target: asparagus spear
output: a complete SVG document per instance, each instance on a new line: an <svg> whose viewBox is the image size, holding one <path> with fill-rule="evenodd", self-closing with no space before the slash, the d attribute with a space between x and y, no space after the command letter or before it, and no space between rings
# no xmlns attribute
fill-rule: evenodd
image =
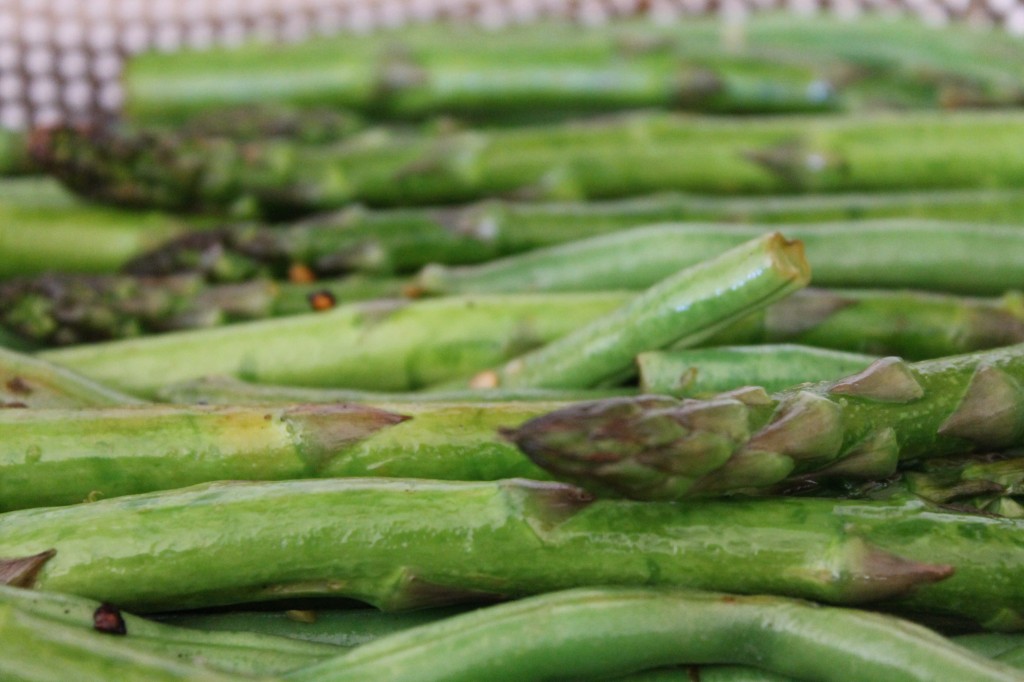
<svg viewBox="0 0 1024 682"><path fill-rule="evenodd" d="M88 682L107 682L112 679L129 679L141 682L228 682L253 678L211 670L167 657L156 655L127 646L120 638L60 623L0 604L0 637L4 643L4 654L0 659L0 676L13 682L53 682L72 679Z"/></svg>
<svg viewBox="0 0 1024 682"><path fill-rule="evenodd" d="M951 27L938 36L910 22L804 20L796 26L788 15L785 20L758 18L745 24L744 46L723 44L718 23L697 19L663 28L642 24L589 27L587 31L552 23L505 29L498 35L464 27L405 29L382 40L375 38L324 39L269 51L261 46L204 53L203 58L187 54L150 54L129 63L126 81L129 116L141 120L174 121L191 111L231 103L262 103L270 100L300 104L331 103L371 110L377 116L408 117L443 111L504 120L535 114L644 105L727 106L737 98L731 84L766 82L770 86L737 93L746 107L777 105L779 87L770 88L772 82L811 84L810 91L785 92L783 102L807 106L817 97L829 102L828 82L841 86L854 105L877 106L880 101L912 106L1013 103L1020 93L1019 46L1006 36L976 34ZM673 99L673 94L686 94L687 68L705 80L704 88L689 87L690 97Z"/></svg>
<svg viewBox="0 0 1024 682"><path fill-rule="evenodd" d="M491 196L516 196L535 200L615 198L671 190L717 193L759 193L961 188L1017 188L1024 178L1024 162L1006 151L1024 130L1024 118L1010 114L916 115L717 121L658 114L638 114L594 122L495 130L415 135L377 131L333 147L313 148L274 142L238 144L222 139L187 140L171 135L62 128L39 132L32 146L36 161L82 195L128 205L277 217L343 206L358 201L380 206L461 202Z"/></svg>
<svg viewBox="0 0 1024 682"><path fill-rule="evenodd" d="M704 197L676 194L658 195L639 199L582 203L528 203L491 200L461 207L376 210L355 206L283 227L268 227L251 224L233 225L174 238L128 263L127 271L144 275L162 275L199 271L212 280L251 276L266 270L280 276L296 261L323 276L354 270L382 274L413 271L430 263L467 264L643 225L671 221L710 221L754 223L809 222L887 217L910 217L982 222L1016 223L1024 209L1024 193L1016 190L969 190L965 191L757 198L741 197Z"/></svg>
<svg viewBox="0 0 1024 682"><path fill-rule="evenodd" d="M170 403L186 404L261 405L280 403L330 403L343 402L366 403L487 403L515 401L545 401L549 402L593 399L633 393L633 389L501 389L431 390L427 391L392 393L339 389L305 388L291 386L256 384L224 376L211 376L161 387L156 393L158 400Z"/></svg>
<svg viewBox="0 0 1024 682"><path fill-rule="evenodd" d="M142 403L138 398L108 388L68 370L30 356L0 348L0 407L61 408L125 405Z"/></svg>
<svg viewBox="0 0 1024 682"><path fill-rule="evenodd" d="M862 372L834 381L798 386L769 396L763 389L750 387L703 401L679 401L666 397L617 398L575 404L528 422L505 434L538 464L561 478L577 481L592 490L643 499L670 499L766 489L799 478L883 477L892 473L902 461L1018 445L1024 437L1020 382L1024 377L1024 343L1001 349L910 364L893 357L881 359Z"/></svg>
<svg viewBox="0 0 1024 682"><path fill-rule="evenodd" d="M362 388L384 391L406 391L473 374L554 339L622 305L631 297L626 293L448 298L414 303L387 301L340 306L327 312L239 324L224 328L172 333L156 337L87 345L38 353L40 358L72 369L112 387L141 395L151 395L166 384L212 374L226 374L258 382Z"/></svg>
<svg viewBox="0 0 1024 682"><path fill-rule="evenodd" d="M391 609L440 605L497 596L518 596L582 585L666 585L749 593L787 594L845 605L895 597L899 609L967 617L993 628L1012 629L1024 625L1021 563L1013 560L1024 541L1020 521L940 510L919 501L842 501L802 498L664 503L593 500L579 490L562 484L519 481L479 483L366 479L329 479L264 483L223 483L73 506L10 512L0 515L0 574L40 589L68 592L142 611L316 595L348 596Z"/></svg>
<svg viewBox="0 0 1024 682"><path fill-rule="evenodd" d="M102 632L115 632L122 635L118 640L128 648L223 672L249 676L278 674L337 655L345 650L335 645L327 645L258 633L244 632L197 631L144 619L122 611L113 606L69 595L10 587L0 586L0 608L9 607L55 623L77 627L85 631L98 629ZM73 631L67 629L69 636L73 636Z"/></svg>
<svg viewBox="0 0 1024 682"><path fill-rule="evenodd" d="M1009 666L996 663L956 645L932 631L894 617L773 597L618 587L568 590L489 607L387 637L340 656L285 675L294 682L335 682L386 679L424 682L445 680L587 678L627 673L646 668L673 664L740 663L799 678L825 681L962 679L967 680L1022 680L1024 675Z"/></svg>
<svg viewBox="0 0 1024 682"><path fill-rule="evenodd" d="M365 127L366 123L357 114L330 107L315 107L300 109L281 104L262 102L236 106L229 106L200 110L174 127L188 136L228 137L237 140L260 140L270 137L280 137L307 144L318 144L336 141L347 137Z"/></svg>
<svg viewBox="0 0 1024 682"><path fill-rule="evenodd" d="M81 202L50 178L5 178L0 185L0 278L55 270L81 272L111 272L127 263L131 258L155 248L170 238L183 234L192 226L202 226L198 221L187 221L153 212L142 213L92 205Z"/></svg>
<svg viewBox="0 0 1024 682"><path fill-rule="evenodd" d="M708 339L706 346L789 342L876 355L897 355L911 360L928 359L982 350L1024 342L1024 310L1019 292L1009 292L997 299L975 299L907 291L836 291L808 289L801 291L763 311L753 313Z"/></svg>
<svg viewBox="0 0 1024 682"><path fill-rule="evenodd" d="M771 393L803 382L833 380L865 368L877 357L796 345L781 344L760 346L730 346L670 351L650 351L637 355L641 392L670 395L677 397L694 397L718 393L749 385L758 385Z"/></svg>
<svg viewBox="0 0 1024 682"><path fill-rule="evenodd" d="M694 345L725 324L781 299L806 285L811 277L801 242L787 240L776 232L752 240L701 264L687 268L663 280L617 310L535 350L513 359L497 370L476 375L470 385L488 387L587 388L631 376L636 353L670 346Z"/></svg>
<svg viewBox="0 0 1024 682"><path fill-rule="evenodd" d="M1014 227L908 220L893 220L779 226L784 233L805 243L808 260L813 264L815 285L838 287L901 287L978 294L1000 294L1008 288L1024 286L1024 270L1018 264L1024 257L1024 232ZM416 280L415 289L424 294L485 293L536 291L571 291L601 289L642 289L689 264L699 262L765 232L765 226L729 226L706 224L668 224L644 227L541 249L480 265L458 267L428 266Z"/></svg>
<svg viewBox="0 0 1024 682"><path fill-rule="evenodd" d="M493 480L519 476L542 479L549 476L496 434L499 428L511 427L558 407L558 402L436 405L393 404L376 407L343 404L242 407L170 406L65 410L0 410L0 511L67 504L107 497L176 488L210 480L269 480L363 476L402 477L453 480Z"/></svg>

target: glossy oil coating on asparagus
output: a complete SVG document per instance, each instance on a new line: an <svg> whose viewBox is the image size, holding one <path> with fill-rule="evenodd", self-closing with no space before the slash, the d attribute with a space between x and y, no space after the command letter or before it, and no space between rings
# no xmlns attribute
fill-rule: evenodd
<svg viewBox="0 0 1024 682"><path fill-rule="evenodd" d="M391 300L341 306L325 312L234 325L222 328L172 333L155 337L86 345L40 353L38 357L75 370L95 380L132 393L151 394L170 383L212 374L226 374L252 381L310 386L329 386L402 392L474 374L557 338L617 308L634 296L626 293L461 297L411 303Z"/></svg>
<svg viewBox="0 0 1024 682"><path fill-rule="evenodd" d="M880 359L862 372L834 381L796 387L770 395L760 387L746 387L705 400L678 400L658 395L579 403L531 421L505 434L540 466L592 490L644 499L672 499L765 489L793 479L837 476L869 478L891 475L901 461L1015 446L1024 441L1024 345L910 364L894 357Z"/></svg>
<svg viewBox="0 0 1024 682"><path fill-rule="evenodd" d="M553 388L590 388L633 375L636 354L667 347L695 345L722 326L784 298L808 284L811 273L800 242L790 241L776 232L749 241L705 262L684 269L664 279L613 312L537 349L512 360L496 371L477 375L470 384L475 386Z"/></svg>
<svg viewBox="0 0 1024 682"><path fill-rule="evenodd" d="M463 480L493 480L520 476L545 480L550 476L497 434L499 429L512 427L558 407L559 403L520 403L462 404L319 405L194 407L152 406L125 408L64 410L0 410L0 511L65 504L129 494L170 489L216 480L268 480L368 476Z"/></svg>
<svg viewBox="0 0 1024 682"><path fill-rule="evenodd" d="M370 479L329 479L264 483L217 483L171 492L117 498L74 506L9 512L0 516L0 572L26 585L108 601L134 611L177 609L312 595L353 597L391 610L531 594L582 585L666 585L749 593L785 594L844 605L895 599L900 609L959 616L1005 630L1024 627L1023 532L1020 521L939 510L918 500L857 502L804 498L657 503L593 499L581 490L562 484L517 480L481 483Z"/></svg>

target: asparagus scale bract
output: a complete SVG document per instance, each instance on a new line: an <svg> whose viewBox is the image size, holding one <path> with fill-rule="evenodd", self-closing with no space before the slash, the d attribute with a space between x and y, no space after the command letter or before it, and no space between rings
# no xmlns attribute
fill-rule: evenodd
<svg viewBox="0 0 1024 682"><path fill-rule="evenodd" d="M861 372L835 381L799 386L771 395L759 387L746 387L706 400L678 400L658 395L578 403L530 421L505 434L540 466L592 490L642 499L671 499L767 489L798 478L851 477L884 477L894 472L899 461L1015 446L1024 440L1024 345L910 364L894 357L880 359Z"/></svg>

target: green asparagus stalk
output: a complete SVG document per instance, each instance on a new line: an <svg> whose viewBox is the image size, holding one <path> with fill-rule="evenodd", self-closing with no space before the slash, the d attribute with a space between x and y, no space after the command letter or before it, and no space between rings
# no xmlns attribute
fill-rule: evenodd
<svg viewBox="0 0 1024 682"><path fill-rule="evenodd" d="M421 682L512 678L547 679L556 676L587 678L629 673L646 668L674 664L740 663L803 679L846 681L852 679L903 681L952 678L968 680L1024 680L1021 672L959 647L931 630L890 616L817 605L783 598L618 587L614 588L580 588L489 607L387 637L348 653L285 675L294 682L353 682L369 679L395 679Z"/></svg>
<svg viewBox="0 0 1024 682"><path fill-rule="evenodd" d="M543 401L550 402L594 399L634 393L633 389L626 388L614 389L487 389L435 390L393 393L340 389L306 388L290 386L257 384L223 376L211 376L161 387L155 394L161 402L184 404L261 405L283 403L334 403L343 402L366 403L490 403L516 401Z"/></svg>
<svg viewBox="0 0 1024 682"><path fill-rule="evenodd" d="M800 242L787 240L776 232L752 240L701 264L687 268L663 280L615 311L535 350L515 358L497 370L476 375L470 385L481 387L590 388L632 375L636 354L675 345L679 346L694 345L722 326L776 301L805 286L810 281L810 271Z"/></svg>
<svg viewBox="0 0 1024 682"><path fill-rule="evenodd" d="M668 395L678 397L696 397L714 394L750 385L757 385L772 393L803 382L834 380L865 368L878 357L797 345L781 344L760 346L729 346L671 351L652 351L641 353L637 356L641 392Z"/></svg>
<svg viewBox="0 0 1024 682"><path fill-rule="evenodd" d="M983 350L1024 342L1024 310L1019 292L1013 291L994 299L978 299L904 291L837 291L806 289L760 312L754 313L723 330L706 341L706 346L787 342L875 355L897 355L909 360L922 360Z"/></svg>
<svg viewBox="0 0 1024 682"><path fill-rule="evenodd" d="M146 397L167 384L213 374L224 374L262 383L361 388L383 391L411 390L473 374L555 339L616 308L632 297L627 293L448 298L414 303L391 301L344 305L327 312L233 325L225 328L171 333L155 337L87 345L38 353L39 357L121 390Z"/></svg>
<svg viewBox="0 0 1024 682"><path fill-rule="evenodd" d="M63 594L0 586L0 608L8 606L47 620L88 630L103 628L103 632L115 631L123 635L119 639L128 648L223 672L248 676L273 675L302 667L339 654L340 646L298 641L294 639L250 632L197 631L140 618L110 605Z"/></svg>
<svg viewBox="0 0 1024 682"><path fill-rule="evenodd" d="M813 264L815 285L830 287L908 288L974 294L1000 294L1008 288L1024 287L1024 270L1017 265L1024 256L1024 232L1014 227L907 220L897 220L779 226L786 235L805 242L808 260ZM730 226L703 224L670 224L645 227L596 237L516 255L485 264L459 267L429 266L417 278L415 288L425 294L486 293L538 291L573 291L603 289L643 289L685 266L699 262L766 232L766 226Z"/></svg>
<svg viewBox="0 0 1024 682"><path fill-rule="evenodd" d="M189 140L155 132L124 133L111 130L58 128L38 133L33 146L35 160L80 194L123 204L181 210L278 217L344 206L357 201L376 206L450 203L497 196L541 199L593 199L632 196L670 190L710 193L752 194L959 188L1019 188L1024 180L1024 162L1005 151L1024 131L1024 119L1016 114L882 115L847 118L776 118L736 121L698 119L664 114L636 114L601 121L500 130L420 134L376 131L332 147L307 147L275 142L236 144L224 139Z"/></svg>
<svg viewBox="0 0 1024 682"><path fill-rule="evenodd" d="M493 480L519 476L544 480L549 476L496 434L499 429L512 427L558 407L559 403L516 403L480 405L383 405L379 408L346 404L269 407L150 406L126 408L59 410L0 410L0 511L76 503L87 500L176 488L202 482L224 480L272 480L364 476L467 480Z"/></svg>
<svg viewBox="0 0 1024 682"><path fill-rule="evenodd" d="M859 373L834 381L797 386L770 396L761 388L748 387L704 401L678 401L668 397L652 396L579 403L527 422L505 434L538 464L564 479L577 481L594 491L645 499L672 499L760 490L801 479L884 477L893 473L899 463L909 460L1015 446L1024 440L1024 413L1020 383L1024 378L1024 343L1001 349L910 364L893 357L881 359Z"/></svg>
<svg viewBox="0 0 1024 682"><path fill-rule="evenodd" d="M829 84L840 89L840 98L852 106L876 107L885 102L902 106L947 106L1011 104L1020 99L1019 46L1008 37L947 28L938 36L910 22L841 22L822 20L795 22L788 15L784 20L760 18L746 23L744 46L724 44L718 23L696 19L666 29L638 23L583 30L551 23L504 29L499 35L458 27L405 29L385 39L348 36L270 50L260 46L209 53L147 55L129 64L126 81L129 117L144 121L175 121L191 112L227 104L262 104L269 100L300 105L333 104L368 110L376 116L411 117L442 111L468 116L519 120L531 114L660 105L733 110L830 104Z"/></svg>
<svg viewBox="0 0 1024 682"><path fill-rule="evenodd" d="M211 611L158 614L158 620L183 629L188 628L215 633L224 631L256 634L343 647L360 646L386 636L418 626L436 622L467 611L467 606L430 608L396 613L390 613L371 608L325 608L290 610ZM1004 651L1022 642L1009 635L1002 635L1008 641L997 652Z"/></svg>
<svg viewBox="0 0 1024 682"><path fill-rule="evenodd" d="M282 277L292 263L301 263L321 276L353 271L386 274L412 272L430 263L469 264L643 225L673 221L712 221L768 224L891 217L910 217L982 222L1016 223L1024 209L1024 193L1019 191L969 190L965 191L757 198L741 197L699 197L690 195L666 194L630 200L581 203L531 203L491 200L462 207L373 210L355 206L283 227L267 227L250 224L234 225L173 239L127 264L127 270L140 275L162 275L199 271L212 280L251 276L266 271Z"/></svg>
<svg viewBox="0 0 1024 682"><path fill-rule="evenodd" d="M665 503L594 500L577 489L562 484L521 481L480 483L369 479L332 479L263 483L219 483L170 492L110 499L83 505L9 512L0 516L0 573L25 585L107 601L135 611L190 608L279 598L324 595L353 597L391 610L538 593L582 585L665 585L748 593L784 594L846 605L891 598L893 608L963 617L1003 630L1024 627L1021 563L1012 560L1024 542L1021 521L941 510L919 501L842 501L806 498Z"/></svg>
<svg viewBox="0 0 1024 682"><path fill-rule="evenodd" d="M71 371L27 355L0 348L0 407L56 408L94 407L137 404L143 402L134 397L106 387L83 377Z"/></svg>
<svg viewBox="0 0 1024 682"><path fill-rule="evenodd" d="M972 458L965 461L958 458L931 460L921 464L919 470L903 472L902 478L908 490L918 496L937 503L961 505L966 508L975 508L985 512L1015 518L1024 518L1024 508L1020 505L1019 496L1024 494L1024 461L1018 456L995 456Z"/></svg>
<svg viewBox="0 0 1024 682"><path fill-rule="evenodd" d="M227 682L254 678L215 671L163 656L155 655L126 645L120 638L60 623L3 604L0 608L0 638L4 643L4 654L0 659L0 676L13 682L53 682L72 679L88 682L107 682L112 679L129 679L141 682Z"/></svg>
<svg viewBox="0 0 1024 682"><path fill-rule="evenodd" d="M0 278L48 271L111 272L124 265L132 258L155 248L170 238L183 234L194 224L201 226L199 221L186 221L154 212L139 213L116 208L92 205L81 202L50 178L5 178L0 185Z"/></svg>

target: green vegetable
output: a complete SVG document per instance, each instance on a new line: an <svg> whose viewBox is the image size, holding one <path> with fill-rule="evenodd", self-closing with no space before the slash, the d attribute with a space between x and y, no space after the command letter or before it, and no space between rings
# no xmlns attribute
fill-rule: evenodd
<svg viewBox="0 0 1024 682"><path fill-rule="evenodd" d="M924 189L1013 189L1024 183L1024 160L1006 152L1024 132L1024 118L1014 114L951 114L877 115L843 118L786 118L711 120L645 112L598 121L500 130L417 134L376 130L334 146L308 147L279 142L237 144L225 139L186 139L156 132L82 131L59 127L39 134L33 149L36 162L84 196L128 205L278 218L362 202L375 206L454 203L495 196L541 199L594 199L633 196L668 190L718 194L753 194Z"/></svg>
<svg viewBox="0 0 1024 682"><path fill-rule="evenodd" d="M11 682L57 682L61 680L77 680L83 682L108 682L113 679L147 682L184 681L195 682L227 682L253 678L214 671L170 658L153 654L128 646L117 637L60 623L3 604L0 608L0 638L4 643L4 654L0 658L0 677Z"/></svg>
<svg viewBox="0 0 1024 682"><path fill-rule="evenodd" d="M880 359L861 372L835 381L799 385L770 396L761 388L747 387L702 401L653 396L575 403L504 433L538 464L562 479L577 482L594 491L644 499L673 499L769 489L806 478L877 478L891 475L900 463L915 459L1010 447L1024 442L1024 343L1000 349L910 364L894 357Z"/></svg>
<svg viewBox="0 0 1024 682"><path fill-rule="evenodd" d="M119 389L148 396L170 383L220 373L258 382L395 391L406 391L473 374L557 338L616 308L631 298L630 294L602 293L559 296L541 295L450 298L419 302L381 301L340 306L327 312L233 325L223 328L172 333L154 337L81 346L39 353L39 357Z"/></svg>
<svg viewBox="0 0 1024 682"><path fill-rule="evenodd" d="M513 359L497 371L476 376L470 384L519 388L590 388L631 375L636 353L677 345L694 345L721 326L783 298L809 283L810 271L800 242L786 240L779 232L754 239L701 264L687 268L663 280L620 308L536 350Z"/></svg>
<svg viewBox="0 0 1024 682"><path fill-rule="evenodd" d="M377 407L348 404L235 407L173 406L64 410L0 410L0 507L2 511L73 503L107 497L169 489L216 480L274 480L323 477L370 476L470 480L492 480L519 476L544 479L549 476L497 435L500 428L513 427L560 405L556 403L499 403L486 405L384 405Z"/></svg>
<svg viewBox="0 0 1024 682"><path fill-rule="evenodd" d="M806 289L762 311L756 312L726 328L706 341L706 346L789 342L876 355L897 355L909 360L929 359L1016 344L1024 341L1024 302L1019 292L1013 290L995 299L977 299L908 291L862 290L826 290Z"/></svg>
<svg viewBox="0 0 1024 682"><path fill-rule="evenodd" d="M783 598L629 588L583 588L529 598L513 603L486 608L388 636L343 655L286 675L293 682L341 682L382 679L424 682L493 679L551 679L555 677L594 678L680 663L740 663L803 679L843 682L850 680L922 681L942 679L1007 681L1024 679L1020 672L962 648L926 628L890 616L815 605Z"/></svg>
<svg viewBox="0 0 1024 682"><path fill-rule="evenodd" d="M1024 193L1017 190L958 190L954 191L877 194L847 194L826 196L718 197L667 194L627 200L580 203L531 203L490 200L459 207L374 210L356 206L284 226L232 225L174 238L134 260L128 267L131 272L144 275L163 275L199 271L212 281L245 278L267 271L282 275L291 264L299 261L323 276L352 271L387 274L415 271L428 263L467 264L649 224L676 221L707 221L769 224L892 217L915 217L980 222L1017 223L1024 212Z"/></svg>
<svg viewBox="0 0 1024 682"><path fill-rule="evenodd" d="M787 236L804 242L817 286L926 289L977 294L1002 294L1007 288L1024 287L1024 271L1018 265L1024 257L1024 231L1014 227L894 219L890 220L778 226ZM541 291L567 291L645 288L685 266L700 262L766 232L764 226L731 226L700 224L669 224L638 228L555 246L479 265L458 267L428 266L416 279L416 289L426 294L485 293Z"/></svg>
<svg viewBox="0 0 1024 682"><path fill-rule="evenodd" d="M117 638L126 648L219 671L249 676L275 674L298 668L338 654L336 647L263 634L244 632L202 632L152 621L118 610L110 605L63 594L0 586L0 609L10 607L59 624L60 629L69 624L86 631L94 630L98 617L108 618L109 626L123 631L123 636ZM67 636L74 637L73 629L65 629ZM101 627L108 624L101 620Z"/></svg>
<svg viewBox="0 0 1024 682"><path fill-rule="evenodd" d="M634 389L487 389L435 390L395 393L338 389L306 388L289 386L256 384L222 376L212 376L165 386L157 391L157 398L165 402L190 404L197 403L231 405L291 403L324 403L345 402L368 403L492 403L514 401L545 401L549 402L592 399L634 393Z"/></svg>
<svg viewBox="0 0 1024 682"><path fill-rule="evenodd" d="M761 386L767 391L776 391L804 382L836 379L867 367L877 357L796 345L730 346L670 351L651 351L637 355L641 392L687 397L718 393L749 385Z"/></svg>
<svg viewBox="0 0 1024 682"><path fill-rule="evenodd" d="M22 584L104 600L137 611L178 609L304 596L352 597L391 610L533 594L581 585L665 585L738 592L784 594L840 604L857 604L887 599L904 609L957 616L1008 629L1024 626L1024 584L1018 562L1007 561L1024 541L1019 521L943 511L917 501L860 502L794 498L748 501L701 501L693 504L595 500L572 486L521 480L481 483L389 479L330 479L263 483L215 483L169 492L117 498L73 506L9 512L0 516L0 573Z"/></svg>
<svg viewBox="0 0 1024 682"><path fill-rule="evenodd" d="M21 406L33 408L64 408L123 405L142 403L138 398L108 388L63 368L30 356L0 348L0 406Z"/></svg>

